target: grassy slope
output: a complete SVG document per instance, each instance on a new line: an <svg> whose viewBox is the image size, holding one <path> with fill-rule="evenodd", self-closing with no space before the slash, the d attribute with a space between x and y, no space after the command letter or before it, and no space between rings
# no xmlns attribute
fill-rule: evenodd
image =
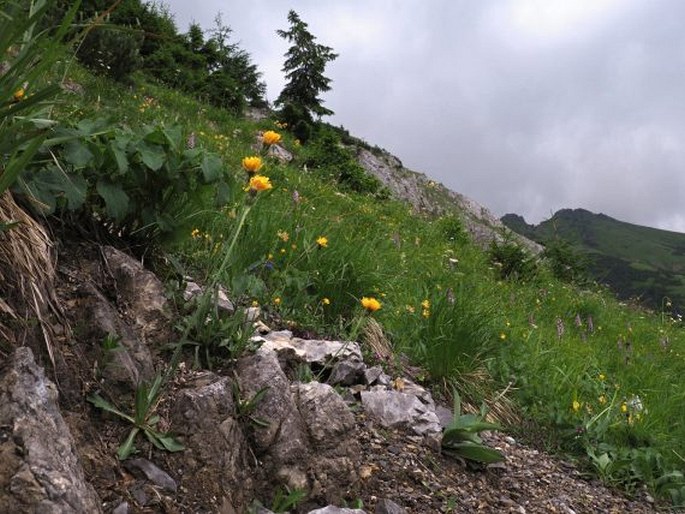
<svg viewBox="0 0 685 514"><path fill-rule="evenodd" d="M542 242L558 237L570 242L574 247L587 254L592 275L598 281L609 284L622 298L634 297L643 299L650 307L659 308L665 296L669 297L679 308L685 306L685 234L655 229L622 222L602 214L596 214L580 209L559 211L551 219L533 227L507 219L512 229L525 233Z"/></svg>
<svg viewBox="0 0 685 514"><path fill-rule="evenodd" d="M526 283L501 280L484 253L462 237L455 237L451 222L417 217L403 204L340 191L335 185L318 177L315 169L304 172L297 158L303 152L286 133L284 146L296 153L294 162L287 165L270 161L265 169L276 187L251 212L236 255L222 279L243 302L259 302L265 310L320 333L355 338L365 318L357 300L372 294L384 303L375 315L397 352L405 352L427 367L431 379L452 381L473 400L491 397L510 383L523 413L562 447L580 454L588 447L605 454L613 466L598 468L605 478L631 488L635 479L631 464L640 464L639 479L664 492L655 481L668 469L683 468L685 432L685 388L681 379L685 371L685 335L678 321L624 308L602 290L580 290L552 279L544 269ZM123 123L177 123L198 135L199 145L221 152L229 172L241 176L240 160L251 153L256 130L274 128L273 119L253 123L197 103L194 99L142 82L133 92L73 68L72 78L86 88L84 96L68 96L57 117L74 120L90 116L110 116ZM236 222L232 206L220 212L208 209L190 221L208 237L196 240L188 234L166 248L198 273L211 268L216 260L215 243L228 238ZM329 241L328 248L318 248L314 241L323 234ZM645 409L638 411L629 402L639 397ZM660 453L658 465L650 460L654 451ZM291 200L294 190L299 193L300 203Z"/></svg>

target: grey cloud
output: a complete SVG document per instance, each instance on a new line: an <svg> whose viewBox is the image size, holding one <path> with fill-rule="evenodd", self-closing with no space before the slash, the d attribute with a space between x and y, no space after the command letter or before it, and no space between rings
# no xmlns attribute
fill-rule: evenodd
<svg viewBox="0 0 685 514"><path fill-rule="evenodd" d="M407 166L424 172L457 191L469 195L498 214L514 211L536 223L562 207L583 207L631 222L685 231L685 184L683 138L685 131L685 33L682 29L685 5L681 0L579 2L571 5L564 0L537 2L518 0L448 1L395 0L328 2L301 0L286 4L258 0L225 13L225 21L265 73L271 99L276 97L283 83L280 68L287 45L275 35L276 28L285 28L288 8L298 11L321 42L333 47L341 55L328 69L334 89L325 95L326 104L337 113L330 121L345 126L353 133L396 154ZM182 29L192 16L204 26L210 25L222 2L210 0L190 6L183 0L168 1ZM556 10L579 5L595 13L590 17L576 8L577 20L554 17ZM547 25L537 20L536 8L547 9Z"/></svg>

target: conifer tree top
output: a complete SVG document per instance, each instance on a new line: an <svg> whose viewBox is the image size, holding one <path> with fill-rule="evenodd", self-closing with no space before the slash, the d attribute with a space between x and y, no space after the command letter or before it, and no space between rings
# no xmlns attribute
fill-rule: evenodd
<svg viewBox="0 0 685 514"><path fill-rule="evenodd" d="M307 113L311 118L313 114L317 117L334 114L331 110L323 106L323 100L319 97L320 93L330 90L331 80L323 75L327 63L337 58L338 54L334 53L332 48L315 42L316 38L309 32L307 23L303 22L295 11L291 10L288 15L290 26L289 30L277 30L277 34L292 44L286 54L283 69L286 75L287 83L274 104L278 105L291 105Z"/></svg>

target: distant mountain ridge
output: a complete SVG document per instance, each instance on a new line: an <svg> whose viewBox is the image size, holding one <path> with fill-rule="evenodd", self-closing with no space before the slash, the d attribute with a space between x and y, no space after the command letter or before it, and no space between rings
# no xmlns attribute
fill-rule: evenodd
<svg viewBox="0 0 685 514"><path fill-rule="evenodd" d="M621 221L604 214L596 214L584 209L562 209L546 220L537 225L528 224L522 216L515 214L507 214L500 219L508 228L543 245L556 238L566 241L588 258L588 272L594 279L609 286L622 298L637 298L651 308L660 309L668 299L681 310L685 305L685 234L647 227Z"/></svg>

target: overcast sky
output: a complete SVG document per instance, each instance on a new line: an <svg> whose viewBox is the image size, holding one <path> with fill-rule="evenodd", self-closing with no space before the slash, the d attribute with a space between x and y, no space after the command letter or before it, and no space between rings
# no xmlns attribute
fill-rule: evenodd
<svg viewBox="0 0 685 514"><path fill-rule="evenodd" d="M222 11L224 23L233 29L233 40L251 54L267 82L269 101L276 99L283 85L282 62L288 46L274 31L288 28L287 11L294 8L320 43L331 46L340 55L325 71L333 81L332 90L324 95L325 105L336 112L328 121L398 156L408 168L420 171L484 205L498 215L514 211L535 224L561 208L584 208L634 223L685 232L685 0L370 0L249 0L165 0L183 33L193 19L209 30L217 13Z"/></svg>

